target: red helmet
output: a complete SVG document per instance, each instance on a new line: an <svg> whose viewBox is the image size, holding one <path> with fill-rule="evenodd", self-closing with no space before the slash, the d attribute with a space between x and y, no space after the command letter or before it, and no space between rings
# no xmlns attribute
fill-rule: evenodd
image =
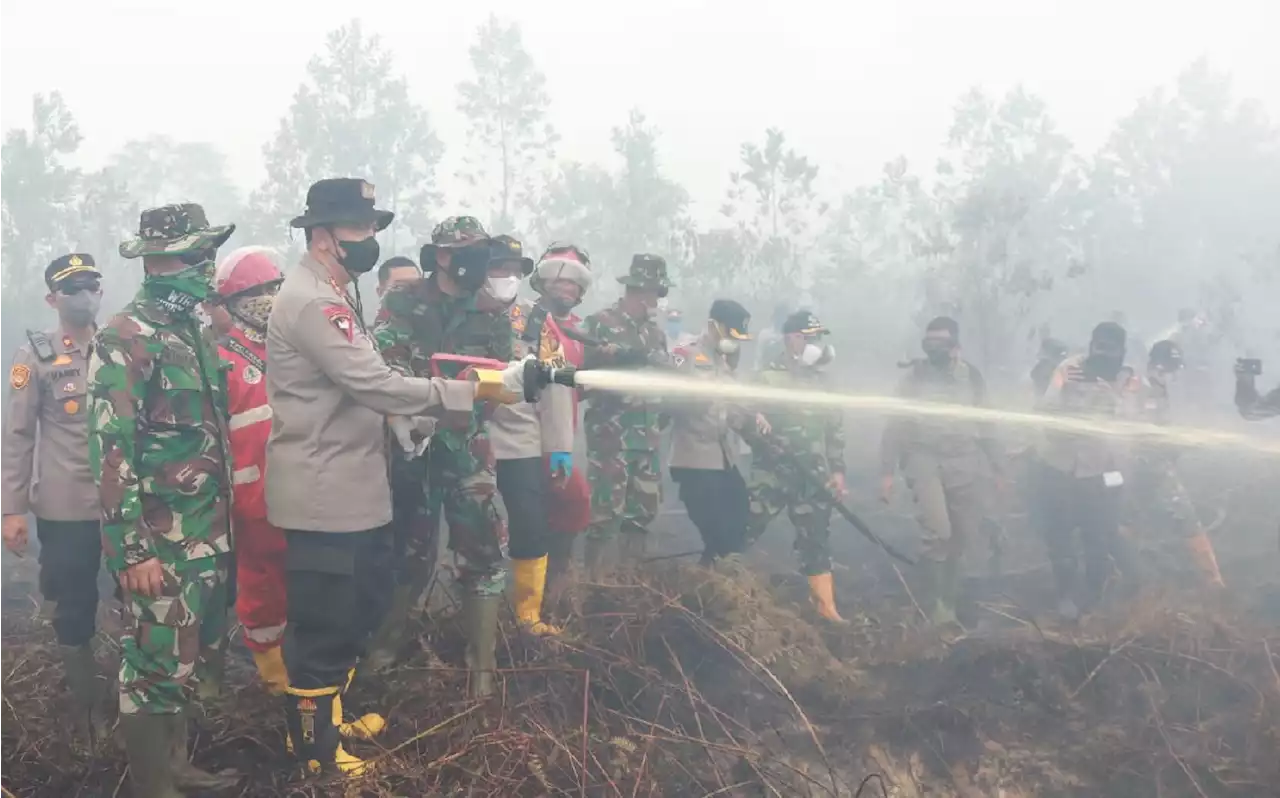
<svg viewBox="0 0 1280 798"><path fill-rule="evenodd" d="M270 250L263 247L243 247L228 254L216 268L214 279L214 290L225 299L267 284L281 282L283 275L275 263Z"/></svg>

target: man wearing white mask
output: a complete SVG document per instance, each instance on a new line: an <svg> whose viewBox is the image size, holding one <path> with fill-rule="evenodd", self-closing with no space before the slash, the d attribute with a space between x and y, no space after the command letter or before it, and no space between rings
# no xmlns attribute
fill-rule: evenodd
<svg viewBox="0 0 1280 798"><path fill-rule="evenodd" d="M549 547L552 541L548 510L552 486L559 488L571 478L576 413L573 388L551 385L536 403L517 403L496 408L491 421L490 434L497 463L497 483L509 521L509 549L513 574L513 603L520 626L527 633L538 637L557 634L559 630L542 619L542 607L547 581ZM567 366L566 338L546 305L523 301L511 305L509 312L516 339L516 355L536 357L539 361L560 367ZM534 273L534 262L523 254L521 243L508 235L495 236L485 290L497 301L513 302L521 279Z"/></svg>
<svg viewBox="0 0 1280 798"><path fill-rule="evenodd" d="M760 538L770 521L785 509L796 531L794 547L811 590L811 597L819 616L830 623L844 623L835 606L829 541L831 507L821 488L838 502L846 497L843 418L839 409L802 406L790 402L765 406L760 430L767 436L765 444L756 447L750 486L747 531L748 544ZM799 310L787 318L782 326L784 351L765 365L757 378L769 386L802 390L822 390L826 381L822 368L834 358L834 349L822 341L829 331L811 311ZM797 474L797 465L806 472Z"/></svg>

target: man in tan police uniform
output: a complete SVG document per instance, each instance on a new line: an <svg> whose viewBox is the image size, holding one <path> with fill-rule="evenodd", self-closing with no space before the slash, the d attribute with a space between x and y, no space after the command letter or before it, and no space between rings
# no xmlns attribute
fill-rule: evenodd
<svg viewBox="0 0 1280 798"><path fill-rule="evenodd" d="M391 584L391 497L388 478L386 416L437 415L442 423L467 425L476 398L490 398L469 382L408 378L393 372L379 356L363 320L356 279L376 266L380 250L374 235L389 224L394 214L374 208L374 187L361 179L340 178L317 181L308 191L306 212L290 223L306 232L307 251L298 267L288 272L273 307L267 331L267 389L274 420L267 448L266 497L269 521L287 533L286 588L288 611L284 653L290 684L286 698L290 741L299 758L313 771L326 768L358 776L366 765L340 746L341 695L370 635L385 612ZM367 715L354 728L362 736L378 732L384 723L377 715ZM516 366L502 373L507 390L522 393L522 369Z"/></svg>
<svg viewBox="0 0 1280 798"><path fill-rule="evenodd" d="M105 734L104 683L100 683L91 645L98 601L97 577L101 561L98 493L88 463L86 396L87 362L101 298L100 276L90 255L81 253L59 256L45 270L48 304L58 312L59 327L46 332L28 332L11 365L9 403L4 415L2 467L3 534L6 547L18 554L25 550L28 536L28 511L35 514L40 544L40 588L45 600L53 606L53 624L77 714L77 733Z"/></svg>

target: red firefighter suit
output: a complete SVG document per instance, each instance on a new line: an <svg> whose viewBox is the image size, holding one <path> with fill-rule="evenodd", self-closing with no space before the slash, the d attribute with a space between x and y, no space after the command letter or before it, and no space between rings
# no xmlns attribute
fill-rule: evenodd
<svg viewBox="0 0 1280 798"><path fill-rule="evenodd" d="M266 445L272 426L272 410L267 400L264 326L270 305L282 276L265 251L248 248L231 253L216 270L214 287L236 325L219 341L220 356L230 367L227 375L229 414L228 428L232 462L233 510L237 575L236 610L244 629L244 639L268 688L279 693L288 685L280 647L286 622L285 565L286 542L283 532L268 522L265 498Z"/></svg>

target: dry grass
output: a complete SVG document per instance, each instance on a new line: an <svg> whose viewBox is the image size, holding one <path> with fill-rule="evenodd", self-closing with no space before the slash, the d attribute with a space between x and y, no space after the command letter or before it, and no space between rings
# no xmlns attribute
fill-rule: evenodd
<svg viewBox="0 0 1280 798"><path fill-rule="evenodd" d="M407 663L385 682L357 685L349 704L387 713L392 725L380 741L349 746L379 764L377 772L346 793L379 796L838 796L1045 795L1259 796L1280 783L1279 638L1219 613L1170 609L1167 603L1131 608L1122 620L1058 632L1026 620L995 632L943 642L924 632L903 637L902 624L859 615L850 627L835 631L819 629L757 576L730 562L713 572L664 561L619 584L583 586L563 640L551 647L526 641L508 627L500 659L504 666L501 695L485 705L465 701L465 671L437 663L460 660L461 638L451 616L428 620L406 644ZM114 749L89 760L71 750L66 731L66 698L53 667L49 632L21 611L4 616L3 772L6 791L16 796L125 795L122 757ZM195 758L206 768L235 767L246 773L241 796L342 795L335 785L302 779L285 756L280 707L261 693L243 664L231 675L235 688L202 724Z"/></svg>

